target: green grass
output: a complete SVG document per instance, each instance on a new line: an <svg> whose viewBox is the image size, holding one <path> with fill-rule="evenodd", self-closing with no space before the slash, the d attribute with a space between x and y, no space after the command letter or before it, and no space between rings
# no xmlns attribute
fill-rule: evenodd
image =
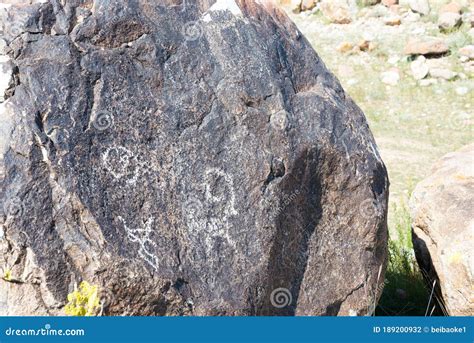
<svg viewBox="0 0 474 343"><path fill-rule="evenodd" d="M425 285L422 274L417 264L414 256L411 235L411 220L408 209L404 203L394 207L395 227L391 230L392 234L389 241L389 261L385 277L385 286L375 313L376 316L421 316L425 315L430 296L430 291Z"/></svg>

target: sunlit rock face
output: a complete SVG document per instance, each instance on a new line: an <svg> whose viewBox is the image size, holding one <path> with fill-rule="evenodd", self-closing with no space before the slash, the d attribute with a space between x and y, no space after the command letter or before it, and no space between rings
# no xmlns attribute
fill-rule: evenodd
<svg viewBox="0 0 474 343"><path fill-rule="evenodd" d="M470 144L457 151L445 155L435 164L430 175L418 184L414 191L411 199L412 229L413 244L417 260L428 284L426 285L434 294L437 306L446 314L456 316L472 316L474 312L474 299L472 289L474 282L474 256L472 249L474 242L474 221L472 207L474 200L474 144Z"/></svg>
<svg viewBox="0 0 474 343"><path fill-rule="evenodd" d="M0 236L1 264L12 273L10 282L0 282L0 310L7 314L62 314L68 294L83 280L100 287L102 314L119 315L363 315L371 312L381 292L386 259L388 179L365 117L286 15L264 1L73 1L61 2L51 0L1 8L4 46L4 69L9 81L2 87L1 122L0 199L3 211Z"/></svg>

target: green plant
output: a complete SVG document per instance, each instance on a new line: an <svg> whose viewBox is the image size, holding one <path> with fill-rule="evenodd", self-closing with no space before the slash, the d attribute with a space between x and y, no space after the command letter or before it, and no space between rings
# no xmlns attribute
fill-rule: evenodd
<svg viewBox="0 0 474 343"><path fill-rule="evenodd" d="M84 280L77 289L77 285L74 291L67 296L68 303L65 307L65 313L70 316L92 316L97 314L100 308L100 302L98 294L98 287L90 284Z"/></svg>
<svg viewBox="0 0 474 343"><path fill-rule="evenodd" d="M4 272L3 280L8 281L8 282L12 280L12 273L10 269L6 269Z"/></svg>
<svg viewBox="0 0 474 343"><path fill-rule="evenodd" d="M395 208L394 212L395 218L395 223L392 232L393 237L389 238L389 260L385 277L385 286L378 306L376 310L376 315L388 315L392 316L401 315L424 315L427 307L430 296L430 292L425 285L422 274L416 262L414 254L411 236L411 219L405 202L401 201Z"/></svg>

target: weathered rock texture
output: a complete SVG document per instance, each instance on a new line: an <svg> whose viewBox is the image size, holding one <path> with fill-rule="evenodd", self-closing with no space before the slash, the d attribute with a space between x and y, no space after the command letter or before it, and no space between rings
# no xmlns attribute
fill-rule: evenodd
<svg viewBox="0 0 474 343"><path fill-rule="evenodd" d="M473 294L474 276L474 256L472 248L474 244L474 220L473 215L474 193L474 143L456 152L446 155L433 169L433 173L416 187L411 200L413 224L413 240L416 256L419 264L429 281L431 289L435 280L438 304L450 315L474 315L474 298Z"/></svg>
<svg viewBox="0 0 474 343"><path fill-rule="evenodd" d="M62 1L50 1L3 10L8 61L4 65L10 76L1 113L3 131L1 148L2 264L17 282L0 282L4 314L60 314L73 285L83 280L100 286L105 298L104 314L149 315L333 315L364 314L371 310L380 292L386 258L387 175L364 116L290 20L272 5L257 1L190 1L186 3L150 1Z"/></svg>

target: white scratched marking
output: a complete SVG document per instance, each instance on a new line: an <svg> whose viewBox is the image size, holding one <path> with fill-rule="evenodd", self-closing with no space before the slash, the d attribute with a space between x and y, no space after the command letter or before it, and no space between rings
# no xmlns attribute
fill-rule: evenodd
<svg viewBox="0 0 474 343"><path fill-rule="evenodd" d="M243 16L242 12L240 8L234 0L217 0L209 9L204 15L203 17L203 21L206 22L210 22L212 19L209 13L209 12L214 11L229 11L235 16Z"/></svg>
<svg viewBox="0 0 474 343"><path fill-rule="evenodd" d="M217 168L211 168L206 171L205 175L206 199L209 201L226 203L226 207L227 213L225 213L225 217L231 215L235 215L238 213L235 209L235 196L233 180L229 175L222 170ZM216 179L220 177L224 179L229 188L229 194L224 194L224 197L218 197L213 195L211 191L211 181L212 183L211 175L217 175Z"/></svg>
<svg viewBox="0 0 474 343"><path fill-rule="evenodd" d="M232 14L237 15L242 15L242 12L237 4L234 0L217 0L215 4L210 7L209 11L230 11Z"/></svg>
<svg viewBox="0 0 474 343"><path fill-rule="evenodd" d="M151 238L151 234L153 233L153 229L154 217L151 217L145 222L143 227L138 229L130 229L127 225L125 220L120 216L117 217L122 223L124 227L131 242L138 243L139 245L139 256L141 257L150 265L156 270L158 270L158 259L156 255L151 252L147 246L155 247L156 245Z"/></svg>
<svg viewBox="0 0 474 343"><path fill-rule="evenodd" d="M232 177L221 169L217 168L209 168L204 174L204 179L201 188L205 193L200 199L196 198L191 198L186 201L183 207L189 232L193 236L202 239L205 243L207 252L211 252L213 248L213 239L217 237L224 238L228 244L235 247L236 243L229 234L231 223L231 217L239 214L235 207L235 195L234 182ZM223 184L217 184L220 192L216 195L215 182L219 180L223 180ZM211 208L219 212L210 211ZM222 209L222 211L216 210L216 208Z"/></svg>
<svg viewBox="0 0 474 343"><path fill-rule="evenodd" d="M105 153L103 153L102 158L105 168L111 173L114 178L118 180L130 174L131 174L131 177L125 181L130 184L134 184L138 181L140 174L140 169L137 165L136 156L128 149L124 147L118 146L120 147L110 147L106 149ZM112 154L117 154L118 160L114 165L112 162Z"/></svg>

